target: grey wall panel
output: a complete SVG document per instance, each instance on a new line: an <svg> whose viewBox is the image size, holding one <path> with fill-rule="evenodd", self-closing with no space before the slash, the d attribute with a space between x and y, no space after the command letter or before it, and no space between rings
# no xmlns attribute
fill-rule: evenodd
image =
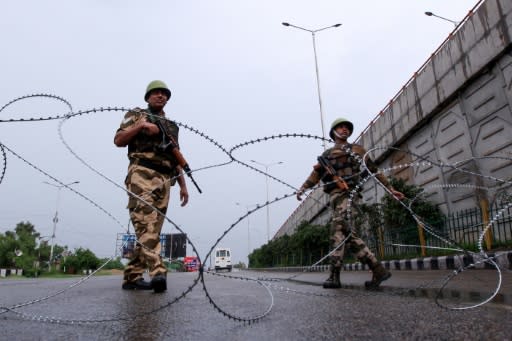
<svg viewBox="0 0 512 341"><path fill-rule="evenodd" d="M374 147L396 147L436 162L445 163L445 167L423 165L405 168L393 168L390 175L406 179L411 183L425 187L428 199L436 202L444 213L448 213L477 206L481 198L490 199L485 192L474 187L491 185L493 181L476 175L483 174L489 177L512 180L512 111L512 0L486 0L476 10L432 56L428 62L420 68L414 76L371 123L356 142L370 149ZM318 212L322 206L315 200L328 200L319 190L312 203L302 203L279 230L280 235L293 231L298 222L311 219L312 224L328 220L328 210ZM402 153L387 149L380 149L371 154L381 169L415 161L414 156L405 157ZM377 203L385 191L371 179L364 186L362 191L364 203ZM503 190L511 193L511 185L505 184ZM457 184L457 187L440 188L449 184ZM501 155L510 159L499 159Z"/></svg>
<svg viewBox="0 0 512 341"><path fill-rule="evenodd" d="M495 73L500 71L495 67L493 71L487 72L483 75L470 86L467 91L464 91L464 97L463 99L469 124L471 128L475 127L482 121L487 120L489 116L493 114L502 108L508 105L507 99L503 90L502 78L497 76Z"/></svg>
<svg viewBox="0 0 512 341"><path fill-rule="evenodd" d="M507 103L512 103L512 57L509 53L504 55L500 60L498 64L501 70L503 77L503 85L504 93L507 98Z"/></svg>
<svg viewBox="0 0 512 341"><path fill-rule="evenodd" d="M452 164L458 161L464 160L472 157L472 152L470 148L468 148L471 144L471 137L470 137L465 117L462 113L460 106L454 105L445 112L435 118L432 122L433 135L434 145L439 161L445 164Z"/></svg>

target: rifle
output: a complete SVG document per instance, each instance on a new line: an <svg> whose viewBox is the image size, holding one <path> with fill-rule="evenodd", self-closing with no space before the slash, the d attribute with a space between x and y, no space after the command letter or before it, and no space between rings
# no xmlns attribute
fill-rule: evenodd
<svg viewBox="0 0 512 341"><path fill-rule="evenodd" d="M162 133L162 141L158 147L160 149L164 151L170 151L174 156L182 168L200 193L202 192L192 175L191 170L187 162L180 151L177 143L173 137L167 126L163 123L161 118L154 116L156 115L149 114L148 116L151 122L152 123L156 124Z"/></svg>
<svg viewBox="0 0 512 341"><path fill-rule="evenodd" d="M339 176L338 176L336 172L332 166L326 158L322 156L317 157L320 166L326 170L329 175L331 175L336 184L341 190L348 191L349 187L345 180Z"/></svg>

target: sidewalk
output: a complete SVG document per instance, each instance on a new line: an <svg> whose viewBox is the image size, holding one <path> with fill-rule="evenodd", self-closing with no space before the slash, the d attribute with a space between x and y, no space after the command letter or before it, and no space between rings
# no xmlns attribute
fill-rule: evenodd
<svg viewBox="0 0 512 341"><path fill-rule="evenodd" d="M450 299L461 302L471 302L471 305L487 300L497 290L500 280L500 276L497 270L476 269L464 271L455 275L454 270L392 271L392 277L381 284L379 291L386 292L391 292L407 296ZM280 272L273 271L264 273L269 277L289 280L295 282L318 286L322 286L323 282L328 276L328 272ZM373 275L368 271L341 271L341 277L342 289L365 290L364 282L370 280ZM501 270L501 284L498 293L490 302L512 306L512 271Z"/></svg>
<svg viewBox="0 0 512 341"><path fill-rule="evenodd" d="M488 255L497 257L496 262L500 268L500 272L488 264L479 263L477 259L455 256L434 257L405 260L383 261L383 265L392 272L392 278L382 283L379 290L412 296L447 299L475 304L486 300L499 290L491 302L512 306L512 250ZM306 267L295 267L260 269L253 269L265 271L268 276L308 284L322 286L323 282L328 276L328 266L318 266L313 269ZM372 275L367 266L357 263L344 265L341 275L342 288L361 290L365 290L364 282L370 280ZM469 265L478 262L475 268L456 273L461 264Z"/></svg>

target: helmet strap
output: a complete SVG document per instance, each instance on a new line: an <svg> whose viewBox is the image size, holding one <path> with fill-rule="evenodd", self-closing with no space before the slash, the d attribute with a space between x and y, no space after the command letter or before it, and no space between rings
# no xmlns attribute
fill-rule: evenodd
<svg viewBox="0 0 512 341"><path fill-rule="evenodd" d="M343 136L336 132L335 128L333 131L333 134L337 137L341 139L343 139ZM347 137L348 139L348 136Z"/></svg>

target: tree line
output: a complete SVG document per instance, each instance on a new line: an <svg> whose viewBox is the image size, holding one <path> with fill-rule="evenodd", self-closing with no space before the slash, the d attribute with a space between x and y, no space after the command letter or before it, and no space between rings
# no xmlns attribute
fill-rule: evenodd
<svg viewBox="0 0 512 341"><path fill-rule="evenodd" d="M50 272L59 272L73 274L81 273L84 270L96 270L109 259L99 259L91 250L80 247L74 250L69 250L67 246L63 246L55 244L53 250L53 256L50 265L50 258L51 248L48 237L41 237L40 233L36 231L34 225L27 221L18 223L13 230L9 230L4 233L0 233L0 268L5 269L22 269L25 276L29 277L33 277ZM123 266L119 258L108 263L105 267L107 269L117 268L122 269Z"/></svg>

